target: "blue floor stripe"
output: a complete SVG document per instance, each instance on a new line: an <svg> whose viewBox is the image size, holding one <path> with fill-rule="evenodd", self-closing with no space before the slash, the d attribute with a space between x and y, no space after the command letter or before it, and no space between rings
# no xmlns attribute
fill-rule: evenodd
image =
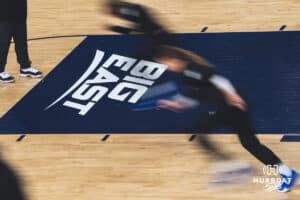
<svg viewBox="0 0 300 200"><path fill-rule="evenodd" d="M281 142L300 142L300 135L284 135L281 140Z"/></svg>

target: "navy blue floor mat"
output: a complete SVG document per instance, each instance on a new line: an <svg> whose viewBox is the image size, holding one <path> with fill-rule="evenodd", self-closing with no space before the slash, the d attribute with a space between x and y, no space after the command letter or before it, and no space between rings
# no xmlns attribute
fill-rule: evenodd
<svg viewBox="0 0 300 200"><path fill-rule="evenodd" d="M138 112L132 109L133 105L141 102L140 97L147 89L167 81L171 76L157 64L146 60L141 60L136 57L152 41L142 36L89 36L77 47L46 77L12 108L0 121L0 133L6 134L15 133L154 133L197 133L200 119L204 112L207 112L207 107L200 105L200 109L181 114L176 114L168 111L152 109ZM218 67L218 71L230 78L246 97L253 111L253 119L258 133L292 133L300 131L300 97L298 91L300 87L300 32L290 32L220 33L178 34L172 36L178 38L181 46L205 57ZM138 68L143 65L148 65L161 71L154 76L147 79L135 79L139 74ZM121 63L116 63L117 59ZM126 61L125 65L121 62Z"/></svg>

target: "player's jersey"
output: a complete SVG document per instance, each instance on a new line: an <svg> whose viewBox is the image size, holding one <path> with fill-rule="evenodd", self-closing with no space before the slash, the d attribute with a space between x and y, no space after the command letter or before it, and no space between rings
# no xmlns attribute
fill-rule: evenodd
<svg viewBox="0 0 300 200"><path fill-rule="evenodd" d="M196 99L200 101L207 101L208 103L215 104L223 104L225 101L224 96L221 90L217 88L217 87L212 80L213 77L218 76L214 68L206 67L208 66L203 66L194 62L190 62L187 66L187 67L180 75L180 80L186 87L184 94L186 96Z"/></svg>

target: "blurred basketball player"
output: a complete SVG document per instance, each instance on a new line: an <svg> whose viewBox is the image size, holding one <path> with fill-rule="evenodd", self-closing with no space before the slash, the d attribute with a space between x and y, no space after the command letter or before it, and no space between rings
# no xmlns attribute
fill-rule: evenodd
<svg viewBox="0 0 300 200"><path fill-rule="evenodd" d="M117 32L125 34L136 33L143 33L153 38L155 42L153 46L148 52L156 61L167 66L169 71L176 73L182 82L191 88L184 95L188 98L209 102L217 107L216 113L208 118L206 122L201 123L200 131L206 133L215 127L222 126L231 127L236 132L243 147L265 165L277 167L283 180L278 189L279 192L287 192L297 183L299 176L296 171L288 167L268 148L259 141L255 134L255 130L252 124L247 104L235 88L228 79L217 73L215 67L203 58L191 52L175 46L176 42L172 41L169 36L170 34L164 27L155 21L146 8L140 5L121 1L112 1L108 4L112 14L125 20L132 22L132 27L111 26L110 29ZM181 101L160 99L157 103L158 107L170 110L176 112L180 112L189 109L189 105ZM217 148L206 138L202 136L199 143L210 153L218 157L227 160L232 158L223 153Z"/></svg>

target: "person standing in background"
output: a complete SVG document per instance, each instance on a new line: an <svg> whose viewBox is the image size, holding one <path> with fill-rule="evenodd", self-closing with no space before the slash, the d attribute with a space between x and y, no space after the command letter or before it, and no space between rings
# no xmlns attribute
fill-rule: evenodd
<svg viewBox="0 0 300 200"><path fill-rule="evenodd" d="M0 3L0 83L11 83L15 81L14 77L9 74L5 72L5 67L7 62L7 58L10 46L11 40L13 38L15 45L15 49L17 57L17 60L20 65L20 77L38 78L42 77L42 74L39 70L32 68L30 59L28 54L27 35L27 0L1 0Z"/></svg>

